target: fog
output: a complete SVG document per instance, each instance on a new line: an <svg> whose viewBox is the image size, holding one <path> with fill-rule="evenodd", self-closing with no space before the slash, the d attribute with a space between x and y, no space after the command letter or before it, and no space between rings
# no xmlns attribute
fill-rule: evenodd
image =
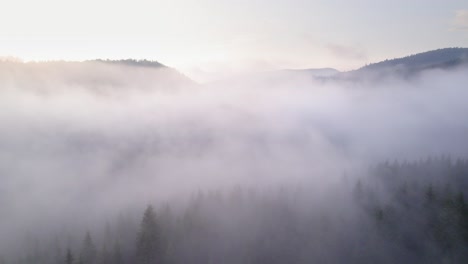
<svg viewBox="0 0 468 264"><path fill-rule="evenodd" d="M97 62L50 62L38 63L0 62L0 252L15 252L29 235L51 239L64 230L75 236L72 230L95 230L124 212L141 211L147 204L182 203L198 191L231 190L240 186L265 191L285 186L293 188L308 186L315 191L309 197L316 207L332 211L341 199L338 194L346 182L355 182L367 173L368 168L385 161L416 161L436 156L449 156L455 158L468 158L468 110L467 69L427 70L410 78L401 78L397 75L354 81L330 78L314 78L306 73L279 71L204 84L194 83L172 69L143 67ZM357 214L351 201L339 206L339 211L345 210Z"/></svg>

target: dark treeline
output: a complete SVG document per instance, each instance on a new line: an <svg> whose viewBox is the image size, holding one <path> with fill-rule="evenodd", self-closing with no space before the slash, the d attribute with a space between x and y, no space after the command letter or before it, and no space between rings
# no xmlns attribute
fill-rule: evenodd
<svg viewBox="0 0 468 264"><path fill-rule="evenodd" d="M392 59L370 64L363 67L358 70L377 70L391 67L402 66L409 68L438 66L442 67L454 66L468 62L467 61L468 48L457 48L451 48L439 49L421 53L410 55L405 57Z"/></svg>
<svg viewBox="0 0 468 264"><path fill-rule="evenodd" d="M156 61L149 60L143 59L144 60L129 59L113 60L105 59L107 60L98 59L93 61L99 62L115 64L121 64L131 66L151 67L159 68L160 67L166 67L166 66Z"/></svg>
<svg viewBox="0 0 468 264"><path fill-rule="evenodd" d="M68 234L61 234L51 242L32 239L30 245L19 250L19 256L0 259L0 263L106 264L133 263L149 264L154 263L259 263L464 263L468 263L468 206L465 200L468 184L468 160L453 160L444 157L415 162L404 162L382 163L369 170L369 174L356 180L345 177L339 185L319 193L321 186L291 186L270 190L237 187L227 191L196 192L185 205L164 204L156 207L148 206L141 216L135 215L131 216L121 215L101 229L82 233L78 242L72 242Z"/></svg>
<svg viewBox="0 0 468 264"><path fill-rule="evenodd" d="M468 205L465 199L468 191L468 160L459 160L453 161L448 157L439 157L411 163L383 163L372 169L372 183L358 182L355 192L360 205L374 218L377 229L383 238L399 248L398 255L417 263L468 263Z"/></svg>

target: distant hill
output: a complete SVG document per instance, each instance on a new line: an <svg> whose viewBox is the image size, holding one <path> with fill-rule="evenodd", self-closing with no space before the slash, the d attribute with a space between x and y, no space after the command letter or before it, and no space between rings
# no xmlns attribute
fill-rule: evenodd
<svg viewBox="0 0 468 264"><path fill-rule="evenodd" d="M303 69L286 69L278 71L268 72L261 75L255 75L256 79L263 81L267 80L271 81L280 82L287 78L287 82L295 80L299 81L303 80L312 79L320 81L358 81L362 80L377 81L390 76L402 78L411 78L426 70L435 69L440 69L444 70L466 66L468 69L468 48L444 48L411 55L399 58L392 59L388 59L384 61L369 64L357 69L346 72L341 72L335 69L331 68Z"/></svg>
<svg viewBox="0 0 468 264"><path fill-rule="evenodd" d="M126 59L118 60L108 60L110 59L105 60L99 59L95 59L97 60L91 60L91 62L99 62L113 64L118 64L130 66L150 67L155 68L166 67L168 67L156 61L149 60L143 59L145 60Z"/></svg>
<svg viewBox="0 0 468 264"><path fill-rule="evenodd" d="M287 69L283 71L290 73L294 73L307 74L316 77L329 77L339 73L339 71L335 69L331 68L315 68L311 69Z"/></svg>
<svg viewBox="0 0 468 264"><path fill-rule="evenodd" d="M434 69L438 68L443 69L451 68L466 64L468 64L468 48L444 48L411 55L405 57L387 60L367 65L352 72L363 73L375 72L386 73L393 73L411 75L427 69Z"/></svg>
<svg viewBox="0 0 468 264"><path fill-rule="evenodd" d="M10 61L0 61L0 86L33 91L44 94L54 94L58 92L68 92L71 90L79 90L93 92L99 94L112 94L116 92L155 91L160 91L165 90L172 91L195 84L193 81L176 70L155 61L126 59L127 60L98 60L100 59L80 62L65 61L32 62Z"/></svg>
<svg viewBox="0 0 468 264"><path fill-rule="evenodd" d="M338 70L331 68L310 68L308 69L284 69L251 73L249 74L239 75L229 78L217 80L209 83L209 85L216 86L222 86L226 85L248 87L259 87L282 86L292 85L296 87L299 87L309 83L311 81L319 81L323 79L333 78L336 75L340 73Z"/></svg>
<svg viewBox="0 0 468 264"><path fill-rule="evenodd" d="M325 80L356 81L366 80L369 81L379 81L383 78L394 77L409 79L417 76L424 71L434 69L446 70L461 67L468 67L468 48L444 48L411 55L404 57L392 59L388 59L383 61L366 65L358 69L346 72L339 73Z"/></svg>

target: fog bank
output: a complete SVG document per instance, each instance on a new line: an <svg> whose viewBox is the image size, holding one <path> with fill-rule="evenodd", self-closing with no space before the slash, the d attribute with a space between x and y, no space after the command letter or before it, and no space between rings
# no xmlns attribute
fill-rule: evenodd
<svg viewBox="0 0 468 264"><path fill-rule="evenodd" d="M180 200L198 191L239 186L253 186L257 188L273 188L279 185L311 185L325 198L329 190L339 188L345 175L354 175L364 171L373 164L387 160L418 160L433 156L448 155L457 158L468 158L468 91L465 87L468 79L466 67L449 71L429 70L409 80L391 76L378 81L351 82L329 79L319 80L307 75L287 72L273 76L232 80L200 85L192 83L168 68L147 68L94 62L25 64L16 62L0 62L0 206L0 249L10 250L31 230L46 234L58 227L66 229L72 226L91 229L129 208Z"/></svg>

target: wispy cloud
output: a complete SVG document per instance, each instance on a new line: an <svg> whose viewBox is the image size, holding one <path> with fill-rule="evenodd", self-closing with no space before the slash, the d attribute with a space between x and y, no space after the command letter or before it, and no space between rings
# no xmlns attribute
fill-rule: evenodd
<svg viewBox="0 0 468 264"><path fill-rule="evenodd" d="M367 54L365 50L361 47L357 46L348 46L330 43L326 47L332 54L343 59L354 60L362 60L367 58Z"/></svg>
<svg viewBox="0 0 468 264"><path fill-rule="evenodd" d="M452 25L451 30L459 30L468 31L468 9L463 9L465 10L459 10L455 11L455 16L452 21Z"/></svg>

